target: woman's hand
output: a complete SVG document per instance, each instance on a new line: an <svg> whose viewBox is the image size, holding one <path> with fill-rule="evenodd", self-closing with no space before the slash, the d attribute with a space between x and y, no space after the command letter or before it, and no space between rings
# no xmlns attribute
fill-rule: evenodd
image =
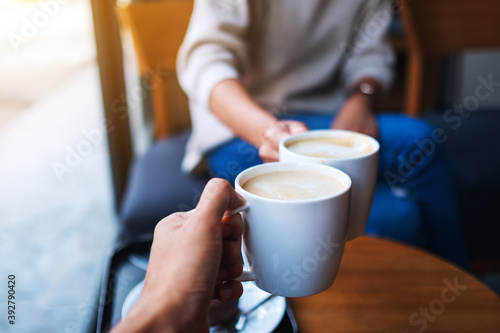
<svg viewBox="0 0 500 333"><path fill-rule="evenodd" d="M355 94L348 99L338 113L331 127L335 129L349 130L365 134L375 138L378 136L378 126L370 99L362 94Z"/></svg>
<svg viewBox="0 0 500 333"><path fill-rule="evenodd" d="M265 163L270 162L275 162L279 160L279 143L284 139L292 135L304 132L308 130L307 126L301 122L289 120L284 120L280 121L278 120L265 129L263 133L263 138L260 145L259 150L259 155Z"/></svg>

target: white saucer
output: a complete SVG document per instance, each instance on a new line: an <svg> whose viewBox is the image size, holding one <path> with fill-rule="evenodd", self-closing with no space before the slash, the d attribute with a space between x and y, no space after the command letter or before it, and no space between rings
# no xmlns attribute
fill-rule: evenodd
<svg viewBox="0 0 500 333"><path fill-rule="evenodd" d="M272 332L278 325L281 321L285 313L286 307L286 301L284 297L275 296L250 313L247 318L246 323L242 330L237 332L246 333L252 333L257 332L261 333L268 332ZM241 313L245 313L271 295L261 290L251 282L243 282L244 292L240 299L238 306ZM140 281L130 292L125 299L121 313L123 319L138 299L143 289L144 281ZM230 332L236 332L236 329L231 329L223 330L214 328L210 331L219 333Z"/></svg>
<svg viewBox="0 0 500 333"><path fill-rule="evenodd" d="M121 314L121 318L123 319L137 301L142 291L144 284L144 280L143 280L137 284L129 293L125 299L124 303L123 304Z"/></svg>

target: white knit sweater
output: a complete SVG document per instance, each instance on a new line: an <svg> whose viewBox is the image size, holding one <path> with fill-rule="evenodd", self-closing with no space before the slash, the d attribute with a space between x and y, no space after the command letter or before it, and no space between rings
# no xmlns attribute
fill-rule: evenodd
<svg viewBox="0 0 500 333"><path fill-rule="evenodd" d="M214 86L226 79L235 78L240 80L254 99L264 108L275 114L313 111L319 113L333 113L341 106L346 90L363 76L377 79L383 88L387 88L392 78L393 53L384 38L390 19L390 0L195 0L190 25L177 57L177 70L180 83L190 100L190 109L193 127L182 166L184 171L191 171L197 167L208 150L234 137L234 133L209 110L209 97Z"/></svg>

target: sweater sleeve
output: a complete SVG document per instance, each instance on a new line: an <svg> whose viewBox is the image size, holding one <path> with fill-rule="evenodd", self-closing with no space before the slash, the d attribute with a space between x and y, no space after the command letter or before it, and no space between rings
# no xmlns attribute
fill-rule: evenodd
<svg viewBox="0 0 500 333"><path fill-rule="evenodd" d="M215 85L224 80L234 78L239 78L246 64L246 43L245 38L249 24L249 9L248 0L195 0L193 11L185 38L179 50L177 58L177 74L181 86L191 100L204 108L208 109L210 95Z"/></svg>
<svg viewBox="0 0 500 333"><path fill-rule="evenodd" d="M353 36L347 46L343 47L347 56L347 60L342 70L346 89L350 89L358 80L364 77L372 77L378 81L383 91L387 91L392 81L393 75L394 53L386 37L388 28L391 22L391 5L389 0L382 0L380 1L371 1L367 2L355 23L353 30Z"/></svg>

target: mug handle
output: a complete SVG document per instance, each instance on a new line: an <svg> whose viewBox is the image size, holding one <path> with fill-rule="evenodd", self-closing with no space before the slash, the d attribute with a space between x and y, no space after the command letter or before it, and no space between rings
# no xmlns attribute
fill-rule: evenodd
<svg viewBox="0 0 500 333"><path fill-rule="evenodd" d="M254 282L258 280L257 279L254 273L250 270L246 270L244 269L241 275L234 280L241 282L246 282L250 281Z"/></svg>
<svg viewBox="0 0 500 333"><path fill-rule="evenodd" d="M255 274L249 269L244 269L241 275L234 280L236 280L242 282L255 281L257 280ZM233 215L238 214L247 210L248 210L249 206L250 205L246 204L242 206L233 210L229 213L229 215ZM243 259L244 267L249 267L248 260L244 252L245 251L242 251L242 255Z"/></svg>

